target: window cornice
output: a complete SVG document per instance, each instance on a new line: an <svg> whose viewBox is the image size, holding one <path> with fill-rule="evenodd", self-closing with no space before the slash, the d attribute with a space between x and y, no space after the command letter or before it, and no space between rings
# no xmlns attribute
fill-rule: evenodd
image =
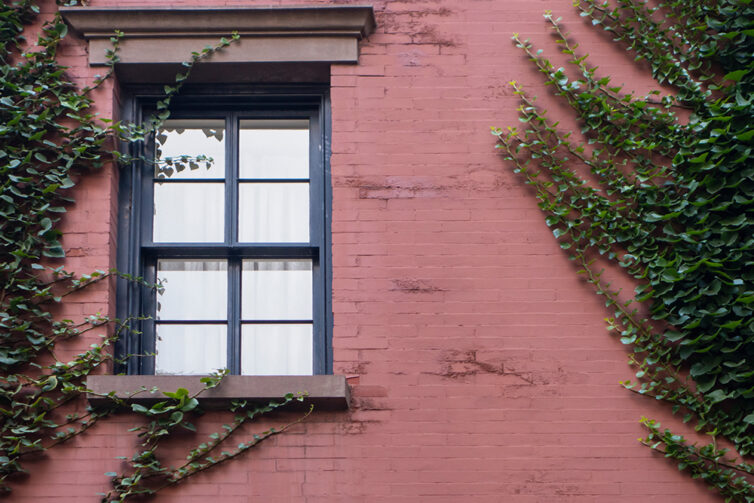
<svg viewBox="0 0 754 503"><path fill-rule="evenodd" d="M143 64L180 63L199 47L216 44L220 36L228 36L235 30L242 36L241 40L212 57L212 63L262 63L279 62L354 63L358 62L358 42L372 33L376 26L373 8L369 6L302 6L296 7L194 8L115 8L61 7L60 11L67 23L89 43L89 64L95 66L107 64L106 52L111 46L110 38L117 29L125 33L120 43L119 58L121 64Z"/></svg>

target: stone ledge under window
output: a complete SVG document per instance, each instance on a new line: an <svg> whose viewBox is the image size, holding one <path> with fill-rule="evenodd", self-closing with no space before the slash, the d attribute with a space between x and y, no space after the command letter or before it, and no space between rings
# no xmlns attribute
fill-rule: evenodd
<svg viewBox="0 0 754 503"><path fill-rule="evenodd" d="M106 51L112 47L110 40L116 29L124 33L119 46L119 65L178 64L190 58L191 52L199 50L207 45L216 45L221 37L227 37L235 30L241 35L241 40L211 57L212 63L267 63L271 62L320 63L358 63L358 41L372 34L376 26L373 8L369 6L301 6L296 7L181 8L87 7L61 7L60 11L67 23L89 43L89 63L94 66L107 64Z"/></svg>
<svg viewBox="0 0 754 503"><path fill-rule="evenodd" d="M265 402L281 398L288 393L296 393L307 392L305 403L313 403L316 407L326 409L348 409L350 402L350 391L344 375L315 375L313 376L226 376L220 385L201 394L199 399L203 407L211 409L227 406L231 400L246 400L252 402ZM192 395L201 389L200 376L113 375L92 375L87 378L87 386L94 394L88 394L88 400L94 406L107 404L109 400L96 395L114 392L117 397L126 399L131 403L148 404L167 399L161 391L174 392L179 388L186 388ZM150 390L156 386L161 392L154 393L143 391L129 398L133 392L143 388Z"/></svg>

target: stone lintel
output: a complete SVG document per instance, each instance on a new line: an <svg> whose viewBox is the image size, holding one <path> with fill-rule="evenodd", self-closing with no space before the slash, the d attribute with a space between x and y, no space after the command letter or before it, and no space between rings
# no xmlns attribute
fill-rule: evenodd
<svg viewBox="0 0 754 503"><path fill-rule="evenodd" d="M106 51L112 48L111 38L117 30L123 32L118 53L119 60L124 64L180 63L189 60L192 52L217 44L221 37L228 37L234 32L238 32L242 39L214 55L207 61L230 63L308 62L329 63L356 63L358 59L358 42L373 32L376 25L372 6L321 6L315 7L177 8L114 8L60 7L63 17L73 30L89 42L89 65L98 66L107 64Z"/></svg>

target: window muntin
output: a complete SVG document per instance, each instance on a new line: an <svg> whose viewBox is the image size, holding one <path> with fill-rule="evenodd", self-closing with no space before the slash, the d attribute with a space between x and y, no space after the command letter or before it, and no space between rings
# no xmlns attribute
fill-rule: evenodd
<svg viewBox="0 0 754 503"><path fill-rule="evenodd" d="M139 373L178 374L202 374L223 366L238 374L263 375L304 375L326 372L324 277L320 261L324 254L324 178L320 121L317 110L281 112L225 112L220 120L217 113L177 112L156 135L154 147L156 166L145 168L149 180L142 181L141 251L144 277L165 280L160 292L143 295L142 306L155 318L144 323L143 352L157 354L142 360ZM208 167L203 160L193 167L184 165L203 153L214 158Z"/></svg>

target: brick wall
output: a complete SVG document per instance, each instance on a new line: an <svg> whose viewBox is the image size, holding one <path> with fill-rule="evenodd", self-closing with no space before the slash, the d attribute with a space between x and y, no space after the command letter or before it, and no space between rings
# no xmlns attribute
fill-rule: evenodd
<svg viewBox="0 0 754 503"><path fill-rule="evenodd" d="M579 20L568 1L454 0L398 1L376 0L377 32L362 44L359 66L332 66L333 299L335 372L349 376L355 402L348 412L316 412L310 420L237 460L167 492L158 501L177 502L223 501L383 502L715 502L705 488L638 443L641 415L668 420L668 412L651 401L623 390L617 383L632 376L624 347L604 330L605 308L578 276L548 231L531 193L496 153L489 127L515 124L517 102L506 83L514 78L551 105L553 115L563 110L547 99L538 74L509 40L516 31L553 51L541 12L553 8L601 66L601 71L642 91L652 85L629 57ZM104 472L119 468L115 456L130 456L135 442L132 417L111 420L31 465L35 475L16 487L16 501L97 501L95 493L108 489ZM65 222L68 269L81 271L114 266L117 174L110 168L84 177L75 192L77 202ZM66 303L64 315L76 317L98 311L112 312L112 285L101 285ZM302 4L295 1L140 1L91 0L91 6ZM62 54L72 73L84 82L91 78L83 45L71 41ZM112 85L100 91L100 110L110 115L117 101ZM211 432L225 419L211 414L201 420L203 433ZM311 1L306 4L342 4L350 2Z"/></svg>

